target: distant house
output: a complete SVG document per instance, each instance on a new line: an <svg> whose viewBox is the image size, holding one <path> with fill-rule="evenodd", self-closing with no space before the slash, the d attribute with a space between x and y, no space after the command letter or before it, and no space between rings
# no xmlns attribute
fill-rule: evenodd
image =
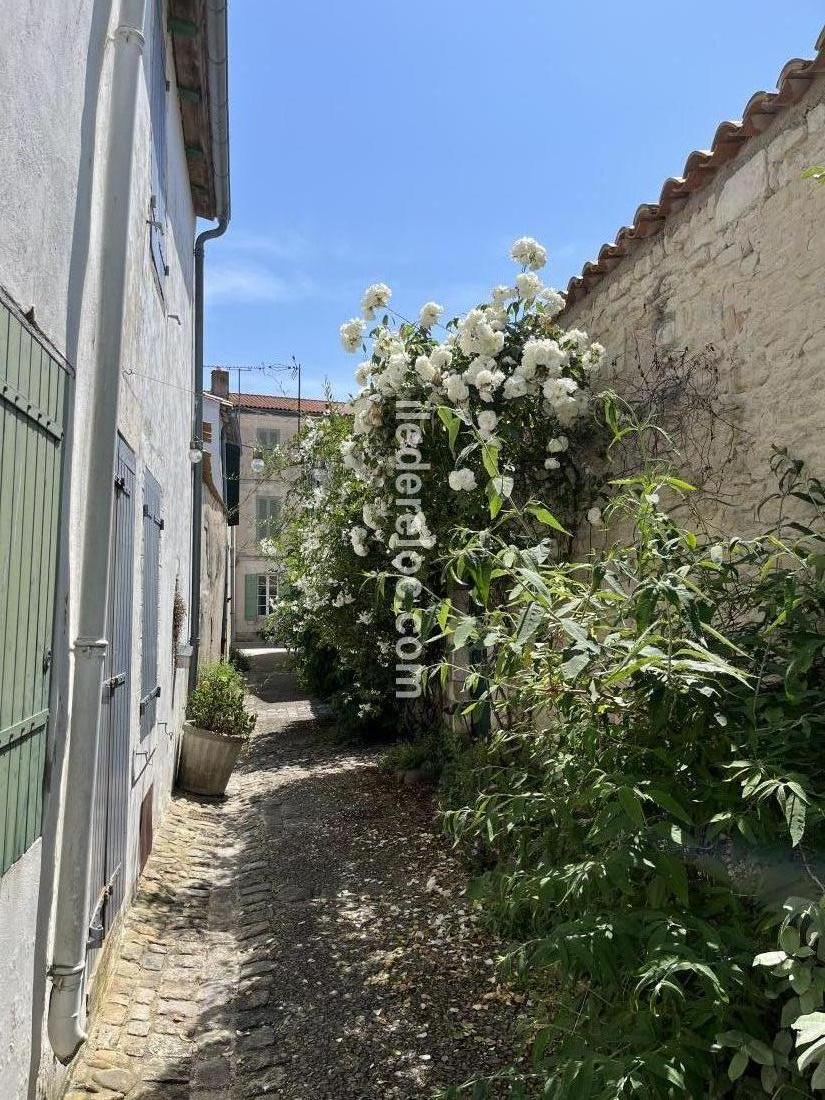
<svg viewBox="0 0 825 1100"><path fill-rule="evenodd" d="M198 661L201 665L228 657L233 641L231 614L231 597L234 581L234 529L238 523L239 478L241 450L237 416L233 403L207 390L203 395L202 440L203 460L202 464L203 496L201 522L202 528L200 589L201 593Z"/></svg>
<svg viewBox="0 0 825 1100"><path fill-rule="evenodd" d="M241 452L239 478L240 499L238 521L234 534L234 586L232 590L232 636L240 643L260 642L260 631L277 595L279 579L271 561L261 554L261 542L272 535L277 528L288 487L288 477L273 478L265 472L256 474L251 464L256 455L284 445L299 429L300 424L307 418L323 416L333 407L342 408L340 404L317 398L298 398L273 395L229 392L229 372L218 369L212 372L211 393L230 401L237 413Z"/></svg>
<svg viewBox="0 0 825 1100"><path fill-rule="evenodd" d="M155 828L170 799L187 688L186 643L191 632L193 459L198 459L198 352L203 238L196 244L197 217L216 219L221 233L229 218L226 13L224 0L72 0L17 0L12 28L0 36L0 161L4 177L0 191L0 960L0 1093L5 1100L59 1095L65 1064L80 1046Z"/></svg>

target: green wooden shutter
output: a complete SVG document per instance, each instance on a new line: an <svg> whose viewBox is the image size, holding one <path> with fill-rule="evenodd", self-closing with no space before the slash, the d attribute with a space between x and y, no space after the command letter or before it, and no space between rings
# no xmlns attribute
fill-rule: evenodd
<svg viewBox="0 0 825 1100"><path fill-rule="evenodd" d="M42 832L43 784L48 718L52 636L59 537L59 516L63 431L68 383L67 373L16 314L0 301L0 875L21 857Z"/></svg>
<svg viewBox="0 0 825 1100"><path fill-rule="evenodd" d="M250 574L245 577L245 619L250 622L258 617L258 574Z"/></svg>

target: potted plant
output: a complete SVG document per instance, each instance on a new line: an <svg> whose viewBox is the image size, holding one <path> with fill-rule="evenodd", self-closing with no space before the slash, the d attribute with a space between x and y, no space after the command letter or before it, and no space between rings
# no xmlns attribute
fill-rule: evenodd
<svg viewBox="0 0 825 1100"><path fill-rule="evenodd" d="M245 683L240 672L226 661L207 666L200 672L196 686L190 695L187 704L177 784L188 792L213 797L222 796L240 752L254 728L256 716L249 711L244 703Z"/></svg>

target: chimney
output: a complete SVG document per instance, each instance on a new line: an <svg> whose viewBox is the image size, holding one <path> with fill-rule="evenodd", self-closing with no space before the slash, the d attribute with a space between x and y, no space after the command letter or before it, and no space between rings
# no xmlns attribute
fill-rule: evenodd
<svg viewBox="0 0 825 1100"><path fill-rule="evenodd" d="M229 371L217 368L211 371L211 393L218 397L227 398L229 394Z"/></svg>

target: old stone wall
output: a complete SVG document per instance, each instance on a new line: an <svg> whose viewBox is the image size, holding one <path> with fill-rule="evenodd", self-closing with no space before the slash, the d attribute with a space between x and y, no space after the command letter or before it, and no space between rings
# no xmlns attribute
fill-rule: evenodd
<svg viewBox="0 0 825 1100"><path fill-rule="evenodd" d="M825 78L819 77L799 104L778 114L764 132L746 143L738 156L721 169L709 185L693 193L682 210L669 216L659 234L634 244L632 251L561 316L564 326L583 328L605 345L612 366L607 373L608 384L638 386L639 368L650 372L657 360L702 357L708 374L718 371L716 402L721 421L715 434L697 445L703 459L725 474L717 490L703 501L701 512L710 525L726 532L753 530L755 507L773 484L769 466L772 443L806 461L810 472L822 477L825 472L825 189L801 177L805 167L825 163ZM684 459L689 467L698 462L695 454ZM726 426L728 420L736 432L731 454L732 433Z"/></svg>
<svg viewBox="0 0 825 1100"><path fill-rule="evenodd" d="M228 533L225 507L215 482L211 455L205 455L203 469L204 483L202 521L201 588L198 661L201 666L219 661L222 656L223 619L225 610Z"/></svg>

